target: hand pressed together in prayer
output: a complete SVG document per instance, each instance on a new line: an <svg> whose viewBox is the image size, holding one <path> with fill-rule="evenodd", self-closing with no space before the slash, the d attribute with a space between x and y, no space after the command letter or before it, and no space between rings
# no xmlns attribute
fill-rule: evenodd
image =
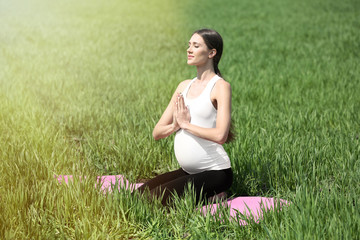
<svg viewBox="0 0 360 240"><path fill-rule="evenodd" d="M179 127L180 128L184 128L186 124L190 123L190 119L191 119L189 110L187 106L185 104L183 95L180 93L178 93L174 108L174 113L173 115L174 119L174 123L176 120L176 122Z"/></svg>

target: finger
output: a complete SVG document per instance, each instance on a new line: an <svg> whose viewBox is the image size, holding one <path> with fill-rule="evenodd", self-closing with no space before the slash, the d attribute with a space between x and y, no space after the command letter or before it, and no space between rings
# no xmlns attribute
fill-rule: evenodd
<svg viewBox="0 0 360 240"><path fill-rule="evenodd" d="M175 104L178 105L179 104L180 94L181 93L178 93L175 100Z"/></svg>
<svg viewBox="0 0 360 240"><path fill-rule="evenodd" d="M178 102L178 106L180 112L181 111L183 110L182 100L181 95Z"/></svg>
<svg viewBox="0 0 360 240"><path fill-rule="evenodd" d="M180 109L180 102L179 98L180 100L179 96L176 101L176 109L179 113Z"/></svg>
<svg viewBox="0 0 360 240"><path fill-rule="evenodd" d="M176 102L176 107L178 111L179 109L179 107L181 94L180 91L177 95Z"/></svg>
<svg viewBox="0 0 360 240"><path fill-rule="evenodd" d="M179 92L177 95L177 99L178 101L181 97L183 95Z"/></svg>
<svg viewBox="0 0 360 240"><path fill-rule="evenodd" d="M180 97L180 102L181 108L182 110L186 109L186 108L183 96Z"/></svg>

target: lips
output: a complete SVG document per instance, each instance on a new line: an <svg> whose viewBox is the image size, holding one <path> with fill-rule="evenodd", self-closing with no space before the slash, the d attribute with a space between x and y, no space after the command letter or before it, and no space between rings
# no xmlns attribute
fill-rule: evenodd
<svg viewBox="0 0 360 240"><path fill-rule="evenodd" d="M193 59L195 57L192 55L188 55L188 60Z"/></svg>

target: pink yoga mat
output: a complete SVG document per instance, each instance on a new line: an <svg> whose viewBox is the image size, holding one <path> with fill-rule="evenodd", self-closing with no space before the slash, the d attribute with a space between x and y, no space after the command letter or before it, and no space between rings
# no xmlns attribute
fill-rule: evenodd
<svg viewBox="0 0 360 240"><path fill-rule="evenodd" d="M106 176L98 176L95 185L96 188L99 184L104 192L112 192L112 186L113 186L117 185L119 190L122 188L129 189L132 191L136 189L142 185L142 183L136 183L134 184L129 182L124 176L120 175L110 175ZM72 175L59 175L54 177L60 182L58 183L63 183L67 184L74 179Z"/></svg>
<svg viewBox="0 0 360 240"><path fill-rule="evenodd" d="M236 219L242 215L249 217L255 221L255 222L259 222L259 220L262 216L263 212L271 210L275 210L275 206L277 206L277 200L280 207L289 203L286 200L280 199L275 200L274 198L261 197L255 196L249 196L245 197L238 197L224 201L220 203L211 204L204 206L200 210L206 215L208 212L212 215L216 214L221 204L224 207L228 207L230 211L230 219ZM246 221L239 218L239 222L241 225L245 225L248 223Z"/></svg>
<svg viewBox="0 0 360 240"><path fill-rule="evenodd" d="M262 215L264 211L274 210L276 203L274 198L259 197L255 196L256 197L238 197L224 201L220 203L211 204L204 206L200 210L204 215L209 214L214 215L216 214L220 204L230 209L230 215L231 219L236 219L238 214L240 213L246 216L252 216L254 221L258 222ZM98 176L96 181L95 186L96 187L100 185L104 193L109 192L110 194L113 190L113 186L117 185L119 190L122 188L128 189L132 191L136 189L142 185L142 183L130 183L124 176L120 175L110 175L106 176ZM59 183L63 183L67 184L73 179L73 175L60 175L55 177ZM278 199L280 207L289 203L287 201L282 199ZM243 220L239 220L240 225L245 225L248 223Z"/></svg>

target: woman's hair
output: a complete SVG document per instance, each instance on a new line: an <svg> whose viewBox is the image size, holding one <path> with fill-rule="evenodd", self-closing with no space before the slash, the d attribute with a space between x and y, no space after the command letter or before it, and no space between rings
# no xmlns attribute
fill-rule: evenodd
<svg viewBox="0 0 360 240"><path fill-rule="evenodd" d="M204 28L206 29L201 29L194 32L193 34L199 34L203 39L205 43L209 49L216 49L217 52L213 59L213 64L215 73L219 76L222 77L222 76L218 67L219 62L221 58L223 50L223 42L222 38L220 34L214 30ZM228 143L234 140L236 136L234 127L233 122L231 119L230 127L226 143Z"/></svg>
<svg viewBox="0 0 360 240"><path fill-rule="evenodd" d="M203 39L205 43L209 49L216 49L216 54L213 59L214 70L216 74L222 77L220 71L218 67L219 62L221 58L223 50L223 42L222 38L220 34L214 30L210 29L201 29L196 31L192 34L199 34Z"/></svg>

